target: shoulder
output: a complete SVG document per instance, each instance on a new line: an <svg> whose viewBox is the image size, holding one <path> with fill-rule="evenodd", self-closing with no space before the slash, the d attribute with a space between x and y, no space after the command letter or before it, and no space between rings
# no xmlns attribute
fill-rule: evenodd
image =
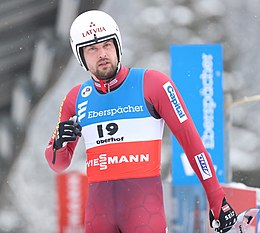
<svg viewBox="0 0 260 233"><path fill-rule="evenodd" d="M144 77L145 81L146 83L146 81L151 82L158 84L163 84L168 81L171 80L170 77L163 73L159 71L155 70L146 70L145 73Z"/></svg>
<svg viewBox="0 0 260 233"><path fill-rule="evenodd" d="M144 94L145 98L147 101L155 106L157 105L165 94L165 92L163 86L166 83L170 81L171 82L169 77L165 74L159 71L155 70L146 70L144 76Z"/></svg>
<svg viewBox="0 0 260 233"><path fill-rule="evenodd" d="M67 98L70 98L77 97L79 91L82 84L79 84L75 86L67 93L66 97L67 95Z"/></svg>
<svg viewBox="0 0 260 233"><path fill-rule="evenodd" d="M155 70L148 70L145 72L144 79L144 93L146 100L153 104L154 106L162 103L168 100L168 94L166 90L167 88L171 86L177 92L178 92L177 88L173 81L170 77L163 73L159 71Z"/></svg>
<svg viewBox="0 0 260 233"><path fill-rule="evenodd" d="M66 95L63 101L63 104L66 105L70 106L71 105L75 105L76 101L80 88L82 84L77 84L79 85L74 86Z"/></svg>
<svg viewBox="0 0 260 233"><path fill-rule="evenodd" d="M170 82L173 86L174 84L171 78L165 74L159 71L155 70L146 70L144 77L144 88L147 90L145 91L150 90L151 93L156 93L154 92L162 91L163 90L163 85ZM160 88L161 86L162 88Z"/></svg>

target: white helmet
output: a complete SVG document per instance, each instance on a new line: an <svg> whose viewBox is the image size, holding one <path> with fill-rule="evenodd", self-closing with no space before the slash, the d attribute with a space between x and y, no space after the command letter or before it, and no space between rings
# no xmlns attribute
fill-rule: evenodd
<svg viewBox="0 0 260 233"><path fill-rule="evenodd" d="M106 13L101 11L96 10L93 10L80 14L74 21L71 26L70 33L70 41L73 52L80 64L84 69L88 70L83 54L83 47L93 44L105 41L109 39L114 39L115 44L117 52L119 63L121 60L122 52L122 48L121 37L119 29L116 23L112 17Z"/></svg>

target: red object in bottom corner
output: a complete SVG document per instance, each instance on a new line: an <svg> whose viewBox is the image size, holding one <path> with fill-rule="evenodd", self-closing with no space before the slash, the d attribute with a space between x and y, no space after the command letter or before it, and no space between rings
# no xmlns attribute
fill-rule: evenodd
<svg viewBox="0 0 260 233"><path fill-rule="evenodd" d="M59 233L84 233L85 229L84 222L85 212L85 208L88 190L88 181L87 176L81 173L77 172L70 172L66 173L57 175L56 179L58 203L58 209L59 229Z"/></svg>
<svg viewBox="0 0 260 233"><path fill-rule="evenodd" d="M257 196L256 189L248 187L242 187L244 188L228 186L223 185L222 187L223 187L228 202L233 208L236 212L238 214L248 209L257 207Z"/></svg>
<svg viewBox="0 0 260 233"><path fill-rule="evenodd" d="M257 208L257 194L256 189L248 187L244 187L242 188L236 187L222 186L226 195L226 197L229 203L233 208L236 212L236 214L239 214L251 208ZM256 218L250 225L248 231L249 232L256 232Z"/></svg>
<svg viewBox="0 0 260 233"><path fill-rule="evenodd" d="M232 207L235 211L237 215L251 208L257 208L257 189L246 186L241 186L234 183L235 184L223 184L222 186L226 195L226 198L228 202ZM256 220L254 220L249 226L248 232L253 233L257 232L256 231ZM213 232L213 230L209 227L208 231L209 233Z"/></svg>

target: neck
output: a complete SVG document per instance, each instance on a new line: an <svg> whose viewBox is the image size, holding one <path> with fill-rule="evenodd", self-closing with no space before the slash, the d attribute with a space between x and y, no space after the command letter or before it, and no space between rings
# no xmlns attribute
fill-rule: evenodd
<svg viewBox="0 0 260 233"><path fill-rule="evenodd" d="M129 71L129 70L127 67L123 66L121 68L114 77L108 80L100 80L96 78L91 77L94 81L95 86L98 91L102 93L107 93L114 90L122 84L126 77Z"/></svg>

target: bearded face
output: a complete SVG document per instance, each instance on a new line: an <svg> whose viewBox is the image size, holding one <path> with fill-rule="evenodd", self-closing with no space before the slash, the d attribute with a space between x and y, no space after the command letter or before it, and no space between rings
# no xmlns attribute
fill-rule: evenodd
<svg viewBox="0 0 260 233"><path fill-rule="evenodd" d="M115 74L117 70L118 64L118 58L116 49L112 39L110 39L110 40L84 47L83 50L84 57L89 71L92 74L98 79L105 80L112 78Z"/></svg>

